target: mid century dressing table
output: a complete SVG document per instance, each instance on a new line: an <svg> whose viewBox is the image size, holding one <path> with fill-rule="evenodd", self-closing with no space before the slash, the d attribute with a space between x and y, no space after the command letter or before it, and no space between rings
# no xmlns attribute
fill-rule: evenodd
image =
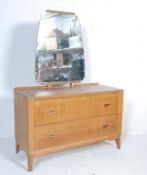
<svg viewBox="0 0 147 175"><path fill-rule="evenodd" d="M46 85L30 87L16 87L14 90L15 112L15 126L16 152L18 153L21 147L26 152L28 161L28 170L31 171L33 166L33 160L39 157L54 152L79 147L86 145L95 143L106 140L115 140L118 148L120 148L120 142L122 118L123 90L94 83L73 83L72 86L61 86L49 87ZM36 70L36 79L40 81L64 81L69 80L69 82L77 80L79 81L83 79L84 75L83 68L83 50L80 43L77 43L80 37L68 37L69 43L67 43L67 38L63 33L56 30L48 35L52 37L49 40L54 44L50 45L46 44L47 48L44 51L44 43L49 41L45 39L42 43L38 43ZM52 36L58 31L58 37L62 35L64 39L58 38L61 42L54 43L56 39ZM48 54L49 60L46 59L42 61L42 55L45 55ZM75 73L75 68L80 69ZM70 28L70 35L73 31ZM60 20L63 16L59 15ZM60 45L60 48L54 48ZM56 18L58 15L56 10L56 12ZM60 31L61 29L61 25L59 25ZM79 29L75 32L79 33ZM67 20L64 16L64 21ZM48 18L52 17L51 14ZM79 77L81 79L75 79Z"/></svg>

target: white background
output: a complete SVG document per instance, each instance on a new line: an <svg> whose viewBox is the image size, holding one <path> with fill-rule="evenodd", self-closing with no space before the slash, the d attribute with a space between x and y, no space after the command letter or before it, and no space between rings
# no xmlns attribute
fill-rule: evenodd
<svg viewBox="0 0 147 175"><path fill-rule="evenodd" d="M123 133L132 134L143 134L147 133L147 67L147 0L141 0L75 0L0 0L0 137L10 137L14 136L14 131L13 88L16 86L35 85L34 66L34 57L39 19L42 12L47 9L52 9L76 12L79 17L80 17L83 29L85 47L86 67L86 76L85 81L92 82L97 82L108 85L123 88L125 92L124 97Z"/></svg>

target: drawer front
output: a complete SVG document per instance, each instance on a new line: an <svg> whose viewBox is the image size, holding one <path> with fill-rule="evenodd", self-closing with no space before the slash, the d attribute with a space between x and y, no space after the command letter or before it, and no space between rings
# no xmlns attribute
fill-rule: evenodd
<svg viewBox="0 0 147 175"><path fill-rule="evenodd" d="M100 95L96 95L92 97L92 116L95 117L99 116L104 115L116 114L117 112L118 96L117 92L116 94L111 93L113 94Z"/></svg>
<svg viewBox="0 0 147 175"><path fill-rule="evenodd" d="M62 98L54 99L50 99L36 100L35 103L35 125L38 126L42 125L55 123L59 122L68 121L79 119L87 118L91 116L91 100L90 96L82 96L84 97L79 96L81 97Z"/></svg>
<svg viewBox="0 0 147 175"><path fill-rule="evenodd" d="M35 103L35 126L39 126L42 125L55 123L67 121L72 121L72 120L88 118L93 117L97 117L103 115L117 114L117 110L118 94L116 93L112 94L100 95L92 95L73 97L66 98L50 99L44 99L36 100Z"/></svg>
<svg viewBox="0 0 147 175"><path fill-rule="evenodd" d="M109 115L107 116L92 118L90 124L90 136L93 137L100 137L112 135L116 133L117 125L117 116L115 115Z"/></svg>
<svg viewBox="0 0 147 175"><path fill-rule="evenodd" d="M37 150L42 149L54 147L71 143L76 142L83 140L87 140L90 136L89 121L90 123L89 119L85 119L87 120L79 120L71 122L67 122L40 126L35 127L35 147Z"/></svg>

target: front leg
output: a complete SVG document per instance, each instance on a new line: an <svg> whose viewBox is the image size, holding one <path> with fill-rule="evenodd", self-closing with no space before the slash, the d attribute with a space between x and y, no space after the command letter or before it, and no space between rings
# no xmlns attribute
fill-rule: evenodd
<svg viewBox="0 0 147 175"><path fill-rule="evenodd" d="M34 159L33 155L29 155L27 156L28 158L28 171L32 171L33 163L33 159Z"/></svg>

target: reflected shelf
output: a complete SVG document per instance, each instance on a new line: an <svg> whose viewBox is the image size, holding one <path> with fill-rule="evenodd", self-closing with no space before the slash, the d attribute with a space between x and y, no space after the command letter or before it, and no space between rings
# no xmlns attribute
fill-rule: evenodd
<svg viewBox="0 0 147 175"><path fill-rule="evenodd" d="M71 47L69 48L56 49L50 50L38 50L37 53L43 53L41 52L46 53L56 53L67 52L71 53L72 52L73 53L81 50L82 51L83 51L83 47Z"/></svg>

